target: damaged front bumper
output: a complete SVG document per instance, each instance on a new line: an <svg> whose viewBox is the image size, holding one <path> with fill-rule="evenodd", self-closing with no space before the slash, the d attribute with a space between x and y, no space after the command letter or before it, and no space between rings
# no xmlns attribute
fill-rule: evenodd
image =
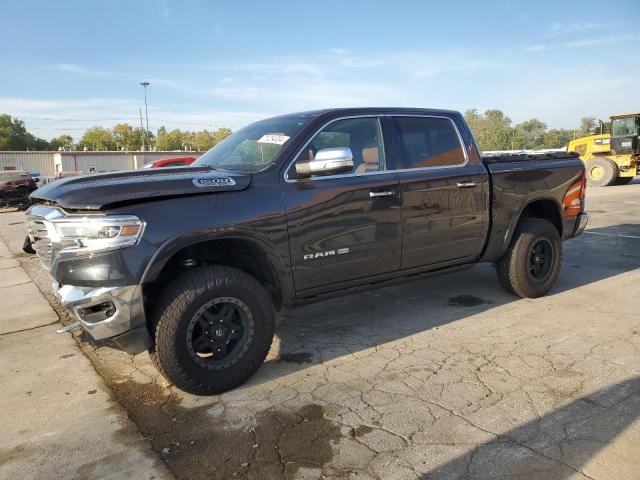
<svg viewBox="0 0 640 480"><path fill-rule="evenodd" d="M129 353L139 353L151 347L152 340L147 328L141 286L137 285L117 287L79 287L68 285L61 286L54 282L53 288L57 297L67 310L73 315L77 322L94 340L112 343L118 348Z"/></svg>

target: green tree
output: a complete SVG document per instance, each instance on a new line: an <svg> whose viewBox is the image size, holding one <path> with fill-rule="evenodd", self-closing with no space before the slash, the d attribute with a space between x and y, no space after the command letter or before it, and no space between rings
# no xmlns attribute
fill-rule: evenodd
<svg viewBox="0 0 640 480"><path fill-rule="evenodd" d="M213 131L213 136L215 141L214 145L221 142L223 140L229 136L233 133L231 129L224 127L220 127L222 128L218 128L214 133Z"/></svg>
<svg viewBox="0 0 640 480"><path fill-rule="evenodd" d="M525 150L532 149L538 149L542 148L545 133L547 128L546 124L539 120L534 118L523 122L517 125L514 129L512 135L512 149L521 149Z"/></svg>
<svg viewBox="0 0 640 480"><path fill-rule="evenodd" d="M116 143L112 130L103 127L95 126L85 131L83 136L78 144L78 148L81 149L87 148L89 150L116 150Z"/></svg>
<svg viewBox="0 0 640 480"><path fill-rule="evenodd" d="M567 146L570 141L574 139L575 132L571 130L563 129L553 129L548 131L543 135L543 139L542 143L541 148L545 149L549 149L560 148Z"/></svg>
<svg viewBox="0 0 640 480"><path fill-rule="evenodd" d="M164 151L181 150L185 139L186 141L187 137L180 129L175 129L168 132L165 130L161 132L158 132L158 136L155 142L156 150Z"/></svg>
<svg viewBox="0 0 640 480"><path fill-rule="evenodd" d="M36 137L27 131L23 121L6 114L0 114L0 150L46 150L50 148L49 142L40 138Z"/></svg>
<svg viewBox="0 0 640 480"><path fill-rule="evenodd" d="M132 126L128 124L124 123L120 123L115 125L112 129L112 134L115 146L118 150L136 150L134 143L134 130Z"/></svg>
<svg viewBox="0 0 640 480"><path fill-rule="evenodd" d="M512 134L511 119L505 115L501 110L494 109L488 110L483 114L478 113L477 109L471 109L464 113L465 118L475 136L481 150L507 150L512 148Z"/></svg>
<svg viewBox="0 0 640 480"><path fill-rule="evenodd" d="M66 149L70 149L74 146L73 142L73 138L68 134L64 134L52 139L50 143L52 150L57 150L61 148Z"/></svg>

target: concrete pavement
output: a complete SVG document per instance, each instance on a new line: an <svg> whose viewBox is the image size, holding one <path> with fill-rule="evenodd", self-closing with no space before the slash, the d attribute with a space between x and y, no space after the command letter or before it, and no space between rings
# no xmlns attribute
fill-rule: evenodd
<svg viewBox="0 0 640 480"><path fill-rule="evenodd" d="M147 442L112 397L111 391L69 335L59 335L54 331L60 326L58 316L3 242L0 240L0 389L0 478L41 479L98 478L165 479L174 478L151 449Z"/></svg>

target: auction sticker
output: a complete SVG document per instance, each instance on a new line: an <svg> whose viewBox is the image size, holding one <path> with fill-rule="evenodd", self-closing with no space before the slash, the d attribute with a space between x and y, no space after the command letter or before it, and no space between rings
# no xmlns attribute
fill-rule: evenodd
<svg viewBox="0 0 640 480"><path fill-rule="evenodd" d="M264 134L256 143L267 143L272 144L283 145L290 137L285 135L279 134Z"/></svg>

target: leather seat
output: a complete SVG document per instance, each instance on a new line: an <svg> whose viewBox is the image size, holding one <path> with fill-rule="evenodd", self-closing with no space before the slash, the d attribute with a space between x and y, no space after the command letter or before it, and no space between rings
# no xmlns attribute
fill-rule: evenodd
<svg viewBox="0 0 640 480"><path fill-rule="evenodd" d="M363 173L373 171L377 171L380 169L380 165L379 154L377 145L366 147L362 148L361 153L361 157L362 161L355 169L355 173Z"/></svg>

